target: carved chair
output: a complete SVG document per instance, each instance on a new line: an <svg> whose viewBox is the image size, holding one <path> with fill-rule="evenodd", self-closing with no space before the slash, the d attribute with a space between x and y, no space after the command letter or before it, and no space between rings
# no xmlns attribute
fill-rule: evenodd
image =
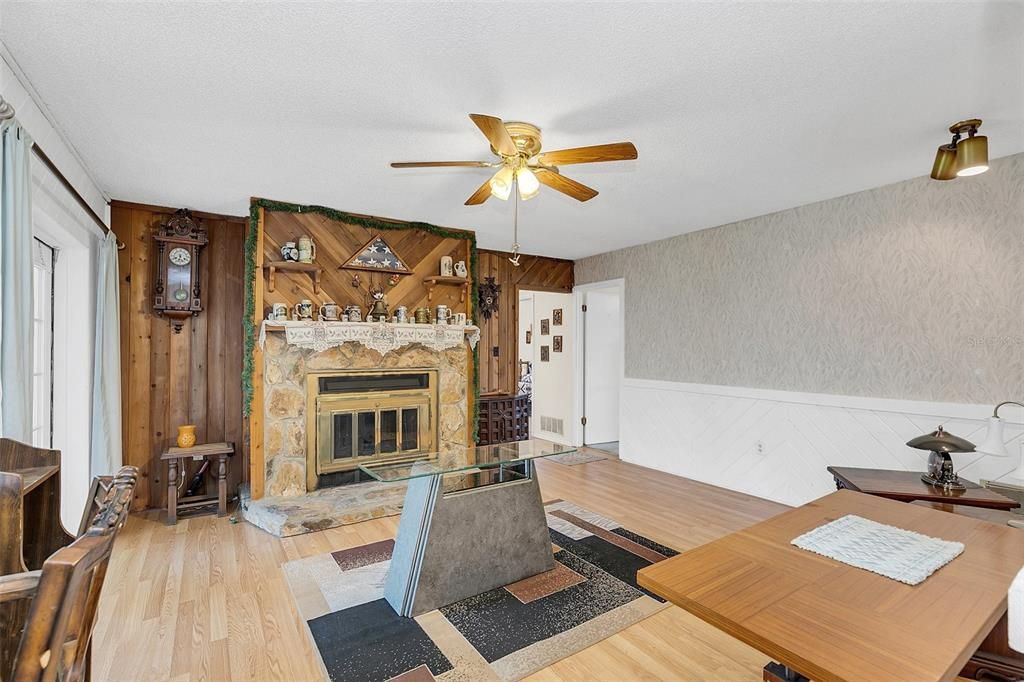
<svg viewBox="0 0 1024 682"><path fill-rule="evenodd" d="M102 503L83 534L71 544L58 550L44 562L41 570L0 577L0 605L31 598L27 622L13 658L13 669L0 670L0 678L8 682L77 682L89 679L90 642L105 574L115 538L126 519L138 477L136 467L123 467L112 480L103 495Z"/></svg>

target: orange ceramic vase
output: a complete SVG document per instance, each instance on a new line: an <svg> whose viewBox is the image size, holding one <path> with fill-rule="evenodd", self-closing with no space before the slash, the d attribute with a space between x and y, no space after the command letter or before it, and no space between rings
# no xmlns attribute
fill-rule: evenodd
<svg viewBox="0 0 1024 682"><path fill-rule="evenodd" d="M178 427L177 444L178 448L192 448L196 443L195 425L183 425Z"/></svg>

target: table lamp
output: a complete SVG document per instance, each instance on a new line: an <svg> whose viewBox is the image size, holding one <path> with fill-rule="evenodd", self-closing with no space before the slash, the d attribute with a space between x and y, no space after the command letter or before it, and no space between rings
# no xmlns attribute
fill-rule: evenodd
<svg viewBox="0 0 1024 682"><path fill-rule="evenodd" d="M1013 401L1004 401L995 406L993 414L988 420L988 426L984 441L974 451L984 454L1001 457L1008 457L1009 453L1004 440L1004 423L998 414L1000 408L1006 405L1015 405L1024 407L1024 403ZM1022 460L1011 476L1024 479L1024 460Z"/></svg>
<svg viewBox="0 0 1024 682"><path fill-rule="evenodd" d="M962 491L967 489L955 473L950 453L975 452L975 445L969 441L948 432L940 424L936 431L916 437L907 442L908 446L929 452L928 471L920 476L923 482L949 490Z"/></svg>

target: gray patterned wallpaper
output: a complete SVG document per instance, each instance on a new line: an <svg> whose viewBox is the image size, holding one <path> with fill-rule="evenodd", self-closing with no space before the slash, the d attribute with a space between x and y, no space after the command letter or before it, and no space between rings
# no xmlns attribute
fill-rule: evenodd
<svg viewBox="0 0 1024 682"><path fill-rule="evenodd" d="M941 183L926 177L576 261L576 284L622 277L626 278L626 377L848 395L985 404L1009 397L1024 399L1024 153L994 161L988 174ZM685 211L685 194L678 209Z"/></svg>

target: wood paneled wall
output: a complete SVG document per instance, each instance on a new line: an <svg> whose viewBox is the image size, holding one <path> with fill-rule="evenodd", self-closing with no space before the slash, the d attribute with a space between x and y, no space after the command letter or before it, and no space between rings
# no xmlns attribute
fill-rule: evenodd
<svg viewBox="0 0 1024 682"><path fill-rule="evenodd" d="M469 266L471 242L467 239L446 238L416 229L377 230L338 221L316 213L296 213L266 210L264 214L263 241L263 262L280 260L280 246L287 241L296 241L303 235L311 236L317 251L315 263L323 268L320 294L314 293L312 279L306 273L275 273L275 292L266 291L267 280L264 274L263 310L257 312L264 319L273 303L285 303L291 306L303 299L310 299L316 306L328 299L342 306L353 304L359 305L365 318L370 304L369 291L371 286L383 287L386 293L389 310L393 312L397 306L406 305L410 315L419 307L435 308L439 304L446 304L452 312L469 312L470 295L463 296L463 287L451 285L436 286L429 302L422 277L438 275L441 256L450 255L455 262L464 260ZM388 283L389 274L341 268L378 233L403 260L411 274L401 276L398 284L392 287ZM351 282L356 274L359 278L359 286L354 287ZM396 227L405 224L395 221Z"/></svg>
<svg viewBox="0 0 1024 682"><path fill-rule="evenodd" d="M159 507L166 504L166 469L158 458L174 442L179 424L195 424L199 442L234 441L237 453L230 464L229 491L234 491L247 469L243 451L243 427L241 390L244 239L247 219L195 213L208 230L209 242L200 255L204 309L198 316L186 320L180 334L175 334L168 320L152 312L152 284L155 274L153 235L175 209L113 201L111 205L111 228L127 247L119 252L123 447L125 463L139 467L141 475L133 508Z"/></svg>
<svg viewBox="0 0 1024 682"><path fill-rule="evenodd" d="M481 283L488 277L493 277L501 287L498 312L489 320L479 319L482 335L480 346L480 393L496 392L509 394L516 393L518 368L517 358L518 329L517 316L520 289L571 293L574 284L573 275L573 261L537 256L522 255L519 268L514 266L508 261L509 253L479 250L478 276Z"/></svg>

